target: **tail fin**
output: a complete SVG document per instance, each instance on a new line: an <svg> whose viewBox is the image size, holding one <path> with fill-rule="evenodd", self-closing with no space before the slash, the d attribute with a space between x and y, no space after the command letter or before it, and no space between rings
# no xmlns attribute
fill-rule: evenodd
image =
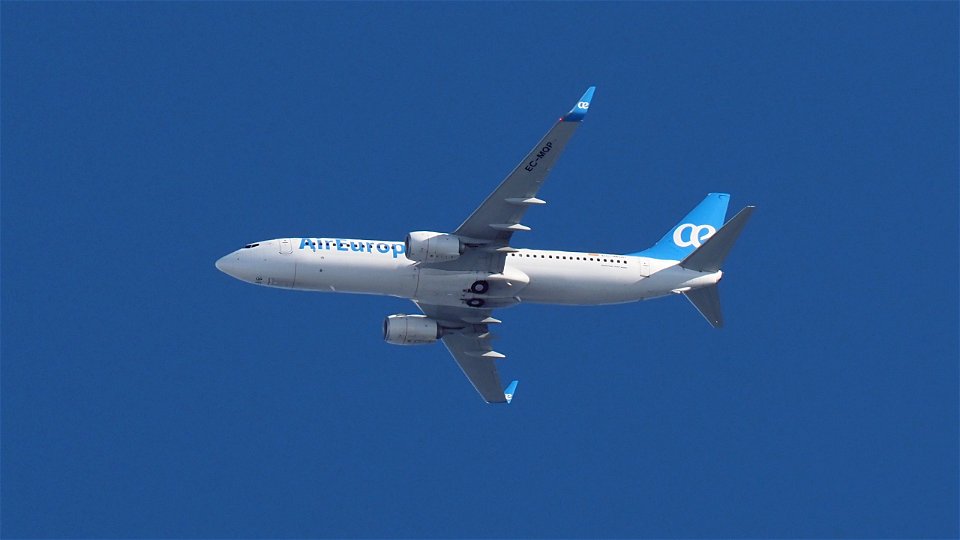
<svg viewBox="0 0 960 540"><path fill-rule="evenodd" d="M632 256L640 256L666 260L683 260L691 254L719 230L724 223L730 194L720 193L709 193L703 201L690 212L674 227L668 232L652 247L646 250L628 254Z"/></svg>
<svg viewBox="0 0 960 540"><path fill-rule="evenodd" d="M742 231L747 221L755 208L754 206L747 206L738 213L690 255L683 259L679 266L692 270L703 272L715 272L719 271L732 246Z"/></svg>

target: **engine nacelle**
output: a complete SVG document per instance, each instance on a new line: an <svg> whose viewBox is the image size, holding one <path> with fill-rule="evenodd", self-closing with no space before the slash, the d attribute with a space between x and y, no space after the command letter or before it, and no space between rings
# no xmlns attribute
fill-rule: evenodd
<svg viewBox="0 0 960 540"><path fill-rule="evenodd" d="M433 343L442 336L442 329L436 321L424 315L407 315L398 314L388 316L383 323L384 340L390 344L403 345L413 345Z"/></svg>
<svg viewBox="0 0 960 540"><path fill-rule="evenodd" d="M405 240L405 254L408 259L420 262L442 262L456 260L462 252L462 244L459 238L453 235L427 231L416 231L408 234Z"/></svg>

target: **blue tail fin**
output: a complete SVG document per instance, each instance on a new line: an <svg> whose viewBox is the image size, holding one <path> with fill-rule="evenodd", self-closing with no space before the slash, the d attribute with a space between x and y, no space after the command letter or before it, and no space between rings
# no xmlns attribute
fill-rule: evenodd
<svg viewBox="0 0 960 540"><path fill-rule="evenodd" d="M711 193L682 220L668 232L652 247L644 251L627 254L633 256L640 256L666 260L683 260L718 230L724 223L730 194L720 193Z"/></svg>

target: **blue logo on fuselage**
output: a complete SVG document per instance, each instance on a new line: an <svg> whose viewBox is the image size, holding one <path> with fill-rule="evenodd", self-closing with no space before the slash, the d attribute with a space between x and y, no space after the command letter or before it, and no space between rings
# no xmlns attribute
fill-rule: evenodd
<svg viewBox="0 0 960 540"><path fill-rule="evenodd" d="M374 253L383 254L392 253L393 258L397 258L406 251L404 243L375 242L362 240L313 238L301 238L300 249L302 250L309 249L314 252L321 251L332 251L355 252Z"/></svg>

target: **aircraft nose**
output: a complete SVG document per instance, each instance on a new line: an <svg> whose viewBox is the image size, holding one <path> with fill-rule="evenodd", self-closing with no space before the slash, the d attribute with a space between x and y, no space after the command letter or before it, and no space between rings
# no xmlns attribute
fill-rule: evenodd
<svg viewBox="0 0 960 540"><path fill-rule="evenodd" d="M238 263L238 258L234 252L218 259L215 263L215 267L222 272L235 277Z"/></svg>

